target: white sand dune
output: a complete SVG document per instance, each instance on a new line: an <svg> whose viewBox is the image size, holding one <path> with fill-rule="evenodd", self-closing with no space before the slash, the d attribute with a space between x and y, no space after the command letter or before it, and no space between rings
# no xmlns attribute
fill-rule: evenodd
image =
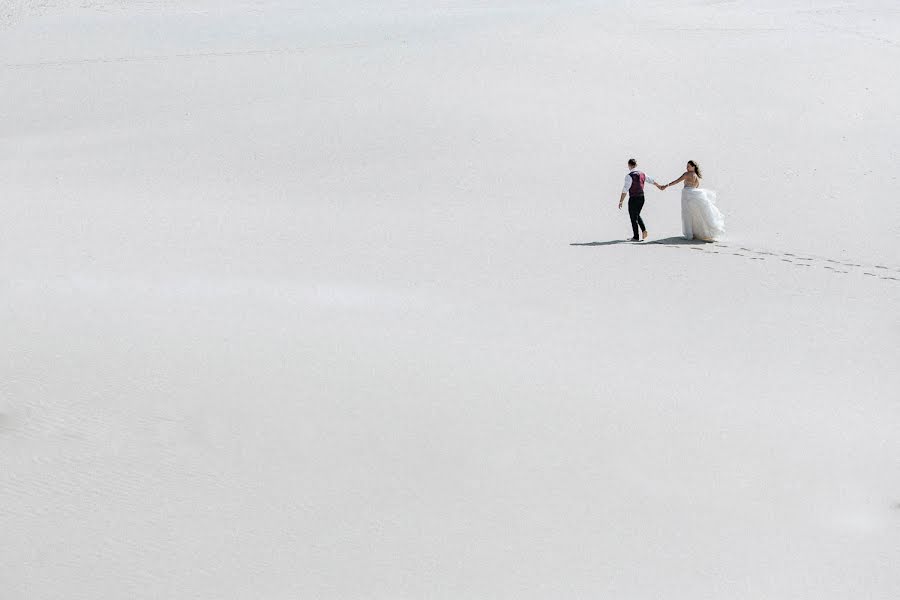
<svg viewBox="0 0 900 600"><path fill-rule="evenodd" d="M0 270L3 336L0 389L0 598L341 598L894 599L900 594L900 352L900 228L898 126L900 15L895 2L600 2L354 1L19 2L0 9ZM629 155L653 176L674 180L689 158L699 161L726 217L729 239L711 245L682 243L678 191L650 192L644 214L655 244L622 244L630 225L615 205Z"/></svg>

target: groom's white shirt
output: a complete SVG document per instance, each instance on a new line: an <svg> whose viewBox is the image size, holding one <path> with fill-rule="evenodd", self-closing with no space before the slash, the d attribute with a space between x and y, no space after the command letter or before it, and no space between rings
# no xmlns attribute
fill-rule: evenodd
<svg viewBox="0 0 900 600"><path fill-rule="evenodd" d="M633 169L625 176L624 186L622 192L625 193L629 192L630 188L632 184L632 180L629 174L636 172L640 172L639 169ZM656 183L655 179L646 173L644 173L645 177L645 183L648 183L652 185Z"/></svg>

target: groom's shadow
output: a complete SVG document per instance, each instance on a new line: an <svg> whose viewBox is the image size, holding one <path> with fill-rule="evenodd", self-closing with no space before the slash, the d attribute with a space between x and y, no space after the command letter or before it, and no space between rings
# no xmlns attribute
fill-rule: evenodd
<svg viewBox="0 0 900 600"><path fill-rule="evenodd" d="M706 245L710 242L705 242L701 240L689 240L680 236L672 237L660 239L654 239L644 242L633 242L629 240L617 240L586 242L571 243L570 246L607 246L621 244L644 245L666 245L670 246L691 245Z"/></svg>

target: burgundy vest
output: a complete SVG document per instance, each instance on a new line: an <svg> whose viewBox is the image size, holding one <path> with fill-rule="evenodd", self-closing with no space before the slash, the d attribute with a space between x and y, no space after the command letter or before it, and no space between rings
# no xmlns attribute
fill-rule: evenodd
<svg viewBox="0 0 900 600"><path fill-rule="evenodd" d="M632 183L629 192L630 196L644 196L644 186L646 175L642 172L636 171L628 174L632 178Z"/></svg>

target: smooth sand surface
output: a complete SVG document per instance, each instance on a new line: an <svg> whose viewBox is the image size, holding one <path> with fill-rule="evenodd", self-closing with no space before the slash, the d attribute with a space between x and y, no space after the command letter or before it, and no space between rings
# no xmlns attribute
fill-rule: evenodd
<svg viewBox="0 0 900 600"><path fill-rule="evenodd" d="M127 598L329 598L878 599L900 598L900 310L899 12L895 2L612 2L343 1L19 2L0 9L0 328L0 599ZM654 243L627 245L628 218L616 205L628 156L663 181L678 178L688 158L698 160L725 216L729 235L716 245L681 240L679 192L650 190L644 214Z"/></svg>

